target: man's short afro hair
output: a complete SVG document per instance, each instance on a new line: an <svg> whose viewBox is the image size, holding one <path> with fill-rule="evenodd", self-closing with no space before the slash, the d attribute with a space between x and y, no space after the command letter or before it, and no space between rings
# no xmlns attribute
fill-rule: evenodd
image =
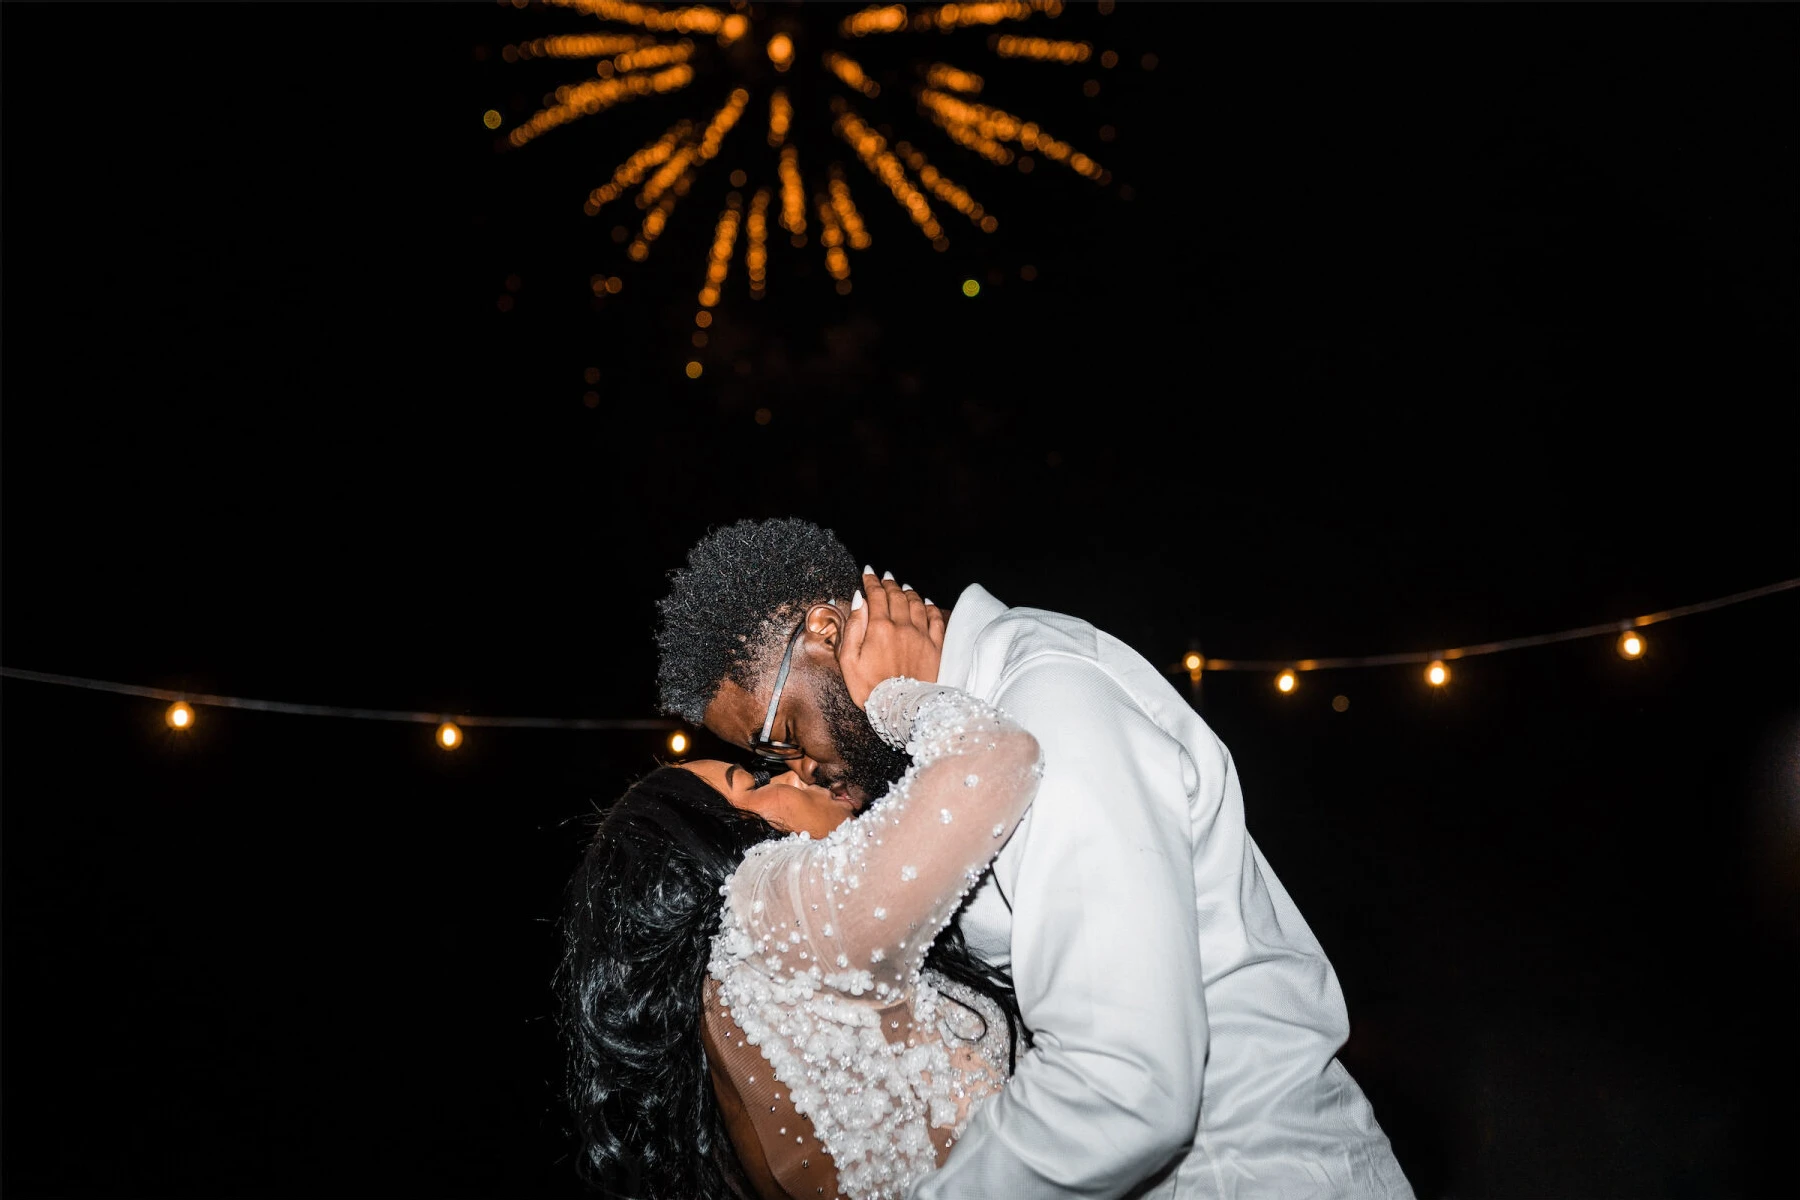
<svg viewBox="0 0 1800 1200"><path fill-rule="evenodd" d="M786 637L807 606L833 599L847 599L862 581L858 564L832 531L794 517L744 521L711 531L689 551L687 567L670 571L671 591L660 603L658 683L662 710L699 725L726 678L747 689L755 687L757 670L774 642Z"/></svg>

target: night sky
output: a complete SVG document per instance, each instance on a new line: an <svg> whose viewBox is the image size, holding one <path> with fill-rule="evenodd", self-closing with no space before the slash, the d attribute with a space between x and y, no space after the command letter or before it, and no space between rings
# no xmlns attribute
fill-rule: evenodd
<svg viewBox="0 0 1800 1200"><path fill-rule="evenodd" d="M939 255L830 130L817 41L849 7L768 12L794 22L803 61L790 75L803 169L840 160L875 244L852 258L854 291L835 294L818 249L772 240L769 297L752 303L736 262L706 348L693 348L695 299L730 170L773 182L762 126L768 63L702 41L686 93L638 100L500 154L484 110L515 126L588 63L503 62L504 44L598 25L540 5L6 5L0 6L0 664L136 684L307 703L502 715L655 717L651 631L666 572L707 528L744 517L807 516L946 605L976 580L1007 602L1075 613L1170 665L1186 650L1257 660L1429 650L1621 619L1800 576L1796 450L1796 12L1774 7L1081 6L1028 30L1117 50L1116 68L998 61L978 31L856 46L885 89L857 109L916 145L1001 219L991 237L949 212ZM663 750L658 733L475 730L455 755L433 748L430 727L202 709L194 731L170 733L157 702L8 680L1 695L0 1181L9 1196L576 1196L550 1016L555 912L590 818ZM1335 963L1355 1027L1345 1054L1422 1198L1765 1196L1792 1186L1800 958L1800 591L1650 628L1647 658L1624 663L1607 637L1461 662L1441 692L1410 667L1310 674L1285 698L1264 674L1209 674L1196 700L1239 764L1251 830ZM588 219L580 204L622 158L683 116L705 119L740 82L757 97L641 265L612 239L629 200ZM913 62L941 59L984 72L990 96L1107 164L1105 188L1041 160L1029 175L978 160L924 121L910 98Z"/></svg>

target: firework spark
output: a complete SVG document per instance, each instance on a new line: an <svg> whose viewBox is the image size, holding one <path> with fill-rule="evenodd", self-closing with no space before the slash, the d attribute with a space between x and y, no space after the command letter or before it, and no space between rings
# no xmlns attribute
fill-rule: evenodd
<svg viewBox="0 0 1800 1200"><path fill-rule="evenodd" d="M1062 0L1016 0L923 6L875 5L826 22L808 22L745 4L668 6L608 0L547 0L614 28L536 38L503 48L504 61L590 60L594 77L557 87L540 108L505 135L505 145L518 149L566 125L644 97L672 95L719 76L739 83L708 119L683 118L626 157L586 197L582 210L593 217L634 190L641 221L625 252L635 262L643 262L709 161L717 157L752 102L767 103L766 142L774 152L746 207L741 188L755 172L736 171L716 225L698 299L701 329L711 325L740 242L750 298L766 296L769 273L768 225L775 220L796 249L808 245L809 214L815 222L827 272L841 293L850 290L852 254L874 244L842 167L814 144L805 146L816 185L809 190L796 137L797 112L786 88L771 81L806 62L820 64L821 78L866 102L894 103L882 86L906 91L927 127L992 164L1029 170L1033 153L1102 185L1111 175L1088 154L985 98L984 76L925 52L911 64L912 87L903 90L893 70L871 71L853 44L866 38L870 49L895 40L927 51L938 36L978 27L1058 17ZM932 203L958 212L983 234L995 233L1000 220L965 186L951 179L914 143L884 135L842 95L829 95L829 127L937 251L950 244ZM996 32L985 35L987 51L997 58L1055 65L1118 61L1113 51L1097 54L1090 41ZM595 295L617 293L616 276L598 275Z"/></svg>

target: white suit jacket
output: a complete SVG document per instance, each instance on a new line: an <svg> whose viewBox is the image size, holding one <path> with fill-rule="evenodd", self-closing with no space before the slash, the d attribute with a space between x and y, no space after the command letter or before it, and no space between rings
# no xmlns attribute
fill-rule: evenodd
<svg viewBox="0 0 1800 1200"><path fill-rule="evenodd" d="M1412 1193L1361 1090L1334 1057L1350 1031L1340 985L1319 944L1246 830L1242 793L1227 749L1158 670L1127 646L1078 619L1040 610L1007 608L977 585L958 599L947 630L939 678L1000 706L1040 740L1046 768L1034 806L1006 845L961 921L972 948L1011 969L1023 1017L1037 1039L1004 1091L980 1108L945 1165L912 1188L910 1200L1058 1197L1411 1198Z"/></svg>

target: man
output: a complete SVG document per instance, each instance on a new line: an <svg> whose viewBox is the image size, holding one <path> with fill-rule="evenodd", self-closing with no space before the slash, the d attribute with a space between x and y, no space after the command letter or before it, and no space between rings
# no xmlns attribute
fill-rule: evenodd
<svg viewBox="0 0 1800 1200"><path fill-rule="evenodd" d="M779 757L850 804L867 803L905 765L872 734L847 692L836 656L855 592L909 608L942 645L934 677L1000 705L1040 740L1046 767L1036 801L959 920L970 947L1011 972L1023 1018L1036 1038L1004 1092L977 1111L945 1166L913 1188L914 1200L948 1197L1372 1197L1410 1200L1412 1194L1362 1092L1333 1056L1348 1036L1348 1019L1337 979L1316 939L1247 833L1237 778L1227 751L1157 669L1119 641L1070 616L1005 606L977 585L963 592L943 629L936 605L864 571L828 530L794 519L719 528L696 545L661 606L659 683L665 708L765 757Z"/></svg>

